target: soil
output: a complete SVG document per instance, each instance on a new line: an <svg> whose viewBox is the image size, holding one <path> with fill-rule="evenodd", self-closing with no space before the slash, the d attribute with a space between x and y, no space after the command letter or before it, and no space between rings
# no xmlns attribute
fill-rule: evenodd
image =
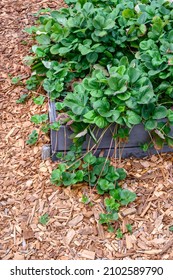
<svg viewBox="0 0 173 280"><path fill-rule="evenodd" d="M113 260L120 259L152 259L173 260L173 234L168 228L173 225L173 177L172 173L173 167L173 154L154 155L140 160L131 158L122 161L112 160L115 166L124 167L128 173L127 179L123 182L122 186L136 192L137 198L130 206L122 208L119 214L119 221L114 224L115 229L121 228L124 236L119 240L115 233L109 233L106 228L98 223L99 213L104 212L103 200L94 190L83 184L68 188L58 188L50 184L50 172L58 165L49 159L42 161L41 156L42 145L50 143L49 137L41 133L38 127L34 127L30 120L32 114L47 113L47 105L40 108L33 103L32 97L38 93L29 93L30 97L26 104L16 104L16 100L23 94L27 92L24 85L16 86L11 84L11 77L20 75L23 83L30 74L30 69L23 62L23 58L29 54L32 41L27 34L22 31L25 27L33 24L35 18L33 14L43 7L58 8L63 5L63 1L13 0L1 0L0 6L1 20L0 34L1 48L0 60L2 65L0 81L1 85L0 104L1 115L0 132L1 139L0 144L1 157L0 166L1 171L0 180L1 189L0 196L0 258L4 260L33 260L56 259L60 260L103 259ZM40 136L36 146L27 146L26 140L33 129L37 130ZM86 205L80 202L83 194L88 195L91 203ZM48 215L49 219L46 225L39 223L40 219L44 214ZM127 231L127 224L132 224L132 234Z"/></svg>

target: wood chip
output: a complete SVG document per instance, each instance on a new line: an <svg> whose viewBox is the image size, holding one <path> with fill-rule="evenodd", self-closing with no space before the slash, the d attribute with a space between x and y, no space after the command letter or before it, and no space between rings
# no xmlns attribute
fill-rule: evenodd
<svg viewBox="0 0 173 280"><path fill-rule="evenodd" d="M129 209L124 209L124 210L120 212L123 217L128 216L126 215L131 215L136 213L136 208L127 208Z"/></svg>
<svg viewBox="0 0 173 280"><path fill-rule="evenodd" d="M83 220L83 215L81 214L77 216L68 222L68 225L72 227L75 226Z"/></svg>
<svg viewBox="0 0 173 280"><path fill-rule="evenodd" d="M74 237L76 233L75 230L71 229L72 230L69 230L65 238L65 242L68 246L70 244Z"/></svg>
<svg viewBox="0 0 173 280"><path fill-rule="evenodd" d="M32 229L27 228L29 229L24 229L23 232L23 237L26 241L27 240L34 238L34 231L33 233Z"/></svg>
<svg viewBox="0 0 173 280"><path fill-rule="evenodd" d="M101 238L103 240L105 238L104 229L103 231L103 226L102 225L98 223L97 226L99 238Z"/></svg>
<svg viewBox="0 0 173 280"><path fill-rule="evenodd" d="M154 250L145 250L141 251L137 250L137 253L147 254L148 255L156 255L161 253L163 251L161 250L156 250L152 249Z"/></svg>
<svg viewBox="0 0 173 280"><path fill-rule="evenodd" d="M93 211L83 211L83 213L84 217L89 218L92 216L93 216L94 212L93 214Z"/></svg>
<svg viewBox="0 0 173 280"><path fill-rule="evenodd" d="M39 171L40 169L40 172L45 173L47 172L47 167L41 166L43 167L40 167Z"/></svg>
<svg viewBox="0 0 173 280"><path fill-rule="evenodd" d="M162 222L164 215L165 214L161 215L156 219L154 223L155 227L153 231L152 230L152 234L156 234L160 229L161 231L161 229L163 226Z"/></svg>
<svg viewBox="0 0 173 280"><path fill-rule="evenodd" d="M12 133L13 133L16 128L14 126L8 133L5 137L5 140L8 141L8 139Z"/></svg>
<svg viewBox="0 0 173 280"><path fill-rule="evenodd" d="M144 217L147 212L149 209L151 205L151 202L148 203L148 204L144 209L140 216L143 217Z"/></svg>
<svg viewBox="0 0 173 280"><path fill-rule="evenodd" d="M131 236L127 235L126 236L126 245L127 249L129 249L133 248L133 244L134 242Z"/></svg>
<svg viewBox="0 0 173 280"><path fill-rule="evenodd" d="M13 260L24 260L25 259L24 255L19 254L21 253L16 252L14 255Z"/></svg>
<svg viewBox="0 0 173 280"><path fill-rule="evenodd" d="M168 249L172 247L173 243L173 239L172 239L170 240L169 240L165 246L163 248L160 253L160 254L164 254Z"/></svg>
<svg viewBox="0 0 173 280"><path fill-rule="evenodd" d="M89 235L93 234L93 228L91 227L85 227L81 229L78 231L79 234L84 235Z"/></svg>
<svg viewBox="0 0 173 280"><path fill-rule="evenodd" d="M26 181L26 187L30 187L33 183L33 180L30 180Z"/></svg>
<svg viewBox="0 0 173 280"><path fill-rule="evenodd" d="M86 258L92 260L96 259L95 258L95 252L87 250L83 250L80 252L80 256L83 258Z"/></svg>
<svg viewBox="0 0 173 280"><path fill-rule="evenodd" d="M110 252L114 252L114 248L112 248L112 246L108 243L106 243L105 246Z"/></svg>

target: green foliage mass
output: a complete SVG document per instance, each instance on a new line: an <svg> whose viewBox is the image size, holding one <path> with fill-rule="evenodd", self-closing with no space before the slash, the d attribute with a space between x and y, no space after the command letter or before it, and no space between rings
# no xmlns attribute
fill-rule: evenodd
<svg viewBox="0 0 173 280"><path fill-rule="evenodd" d="M38 25L25 30L35 38L37 44L32 46L32 55L26 59L33 71L31 78L27 81L27 88L32 89L41 83L52 100L59 100L58 112L66 111L75 124L76 130L74 134L78 135L84 131L88 132L93 124L100 128L105 128L111 123L118 124L119 128L124 127L132 128L136 124L143 123L146 130L150 131L156 148L161 148L164 143L172 145L173 140L170 134L171 115L169 110L173 95L173 8L173 3L164 0L154 1L112 1L99 1L95 0L89 1L80 0L76 1L66 1L69 7L58 10L42 9L38 15ZM160 120L167 116L166 131L160 127ZM43 103L43 98L34 101L39 104Z"/></svg>

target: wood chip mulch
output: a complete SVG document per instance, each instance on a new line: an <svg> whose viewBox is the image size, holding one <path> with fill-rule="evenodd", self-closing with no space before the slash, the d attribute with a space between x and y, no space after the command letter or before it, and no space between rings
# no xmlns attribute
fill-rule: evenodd
<svg viewBox="0 0 173 280"><path fill-rule="evenodd" d="M55 259L63 260L98 259L107 259L111 260L120 259L154 259L173 260L173 233L168 229L173 223L173 158L172 154L152 156L141 160L135 159L127 159L113 164L124 167L128 172L128 179L123 183L123 187L137 192L137 200L129 206L121 209L119 216L119 222L115 223L115 228L121 228L123 235L122 239L116 238L115 233L109 233L104 226L98 224L99 213L104 211L103 206L103 199L85 185L80 185L70 188L56 188L50 184L50 172L57 165L49 160L41 161L41 148L43 144L49 143L49 137L42 135L37 145L29 147L26 143L29 134L34 128L30 120L31 114L46 112L48 107L40 108L32 103L32 98L28 100L26 104L16 104L16 100L27 90L23 87L11 85L11 76L21 75L24 79L30 74L29 69L22 62L24 56L28 54L32 44L27 35L22 30L33 23L34 19L33 14L43 7L57 8L63 5L62 1L16 0L1 0L0 6L1 20L0 34L1 48L0 60L1 64L0 81L1 85L0 104L1 115L0 132L0 146L1 156L0 167L1 171L0 180L0 258L4 260L12 259L16 260ZM88 194L92 204L85 205L80 202L82 194ZM50 218L46 225L39 224L39 218L46 213ZM132 224L132 234L128 233L125 224Z"/></svg>

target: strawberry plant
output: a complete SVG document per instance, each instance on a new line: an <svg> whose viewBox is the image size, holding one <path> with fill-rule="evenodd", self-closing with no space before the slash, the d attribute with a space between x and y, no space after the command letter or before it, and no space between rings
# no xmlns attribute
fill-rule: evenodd
<svg viewBox="0 0 173 280"><path fill-rule="evenodd" d="M39 223L43 225L46 225L48 223L49 219L49 217L47 213L43 215L39 218Z"/></svg>
<svg viewBox="0 0 173 280"><path fill-rule="evenodd" d="M27 141L25 142L29 145L33 145L37 142L38 138L38 132L35 130L33 130L29 136Z"/></svg>
<svg viewBox="0 0 173 280"><path fill-rule="evenodd" d="M25 61L31 68L32 74L26 83L27 88L32 90L41 85L49 99L55 102L57 113L57 119L55 123L48 124L48 119L45 114L32 116L31 121L37 124L43 123L42 129L47 132L49 128L57 130L63 125L69 126L72 131L71 137L74 144L73 148L67 153L58 166L52 173L51 182L59 186L67 186L86 181L90 186L95 187L98 193L102 195L108 195L104 201L107 213L103 213L100 222L107 224L111 228L111 223L116 220L119 207L127 205L135 199L135 194L118 186L118 181L125 179L124 171L120 169L115 169L107 158L96 158L93 153L108 128L112 128L112 138L115 143L128 141L129 134L134 125L142 123L151 136L152 142L142 147L144 151L153 144L156 149L161 149L165 143L173 148L173 138L171 134L171 125L173 125L173 113L172 109L173 87L173 3L165 0L154 1L144 0L123 1L115 0L66 0L68 7L59 10L43 9L37 13L37 25L25 30L35 39L36 44L32 46L31 56L26 57ZM86 155L81 155L82 145L88 134L93 144L88 143L88 151ZM34 98L34 103L40 106L44 103L44 95Z"/></svg>
<svg viewBox="0 0 173 280"><path fill-rule="evenodd" d="M25 103L28 98L28 94L22 94L18 100L16 100L17 105L18 104Z"/></svg>

